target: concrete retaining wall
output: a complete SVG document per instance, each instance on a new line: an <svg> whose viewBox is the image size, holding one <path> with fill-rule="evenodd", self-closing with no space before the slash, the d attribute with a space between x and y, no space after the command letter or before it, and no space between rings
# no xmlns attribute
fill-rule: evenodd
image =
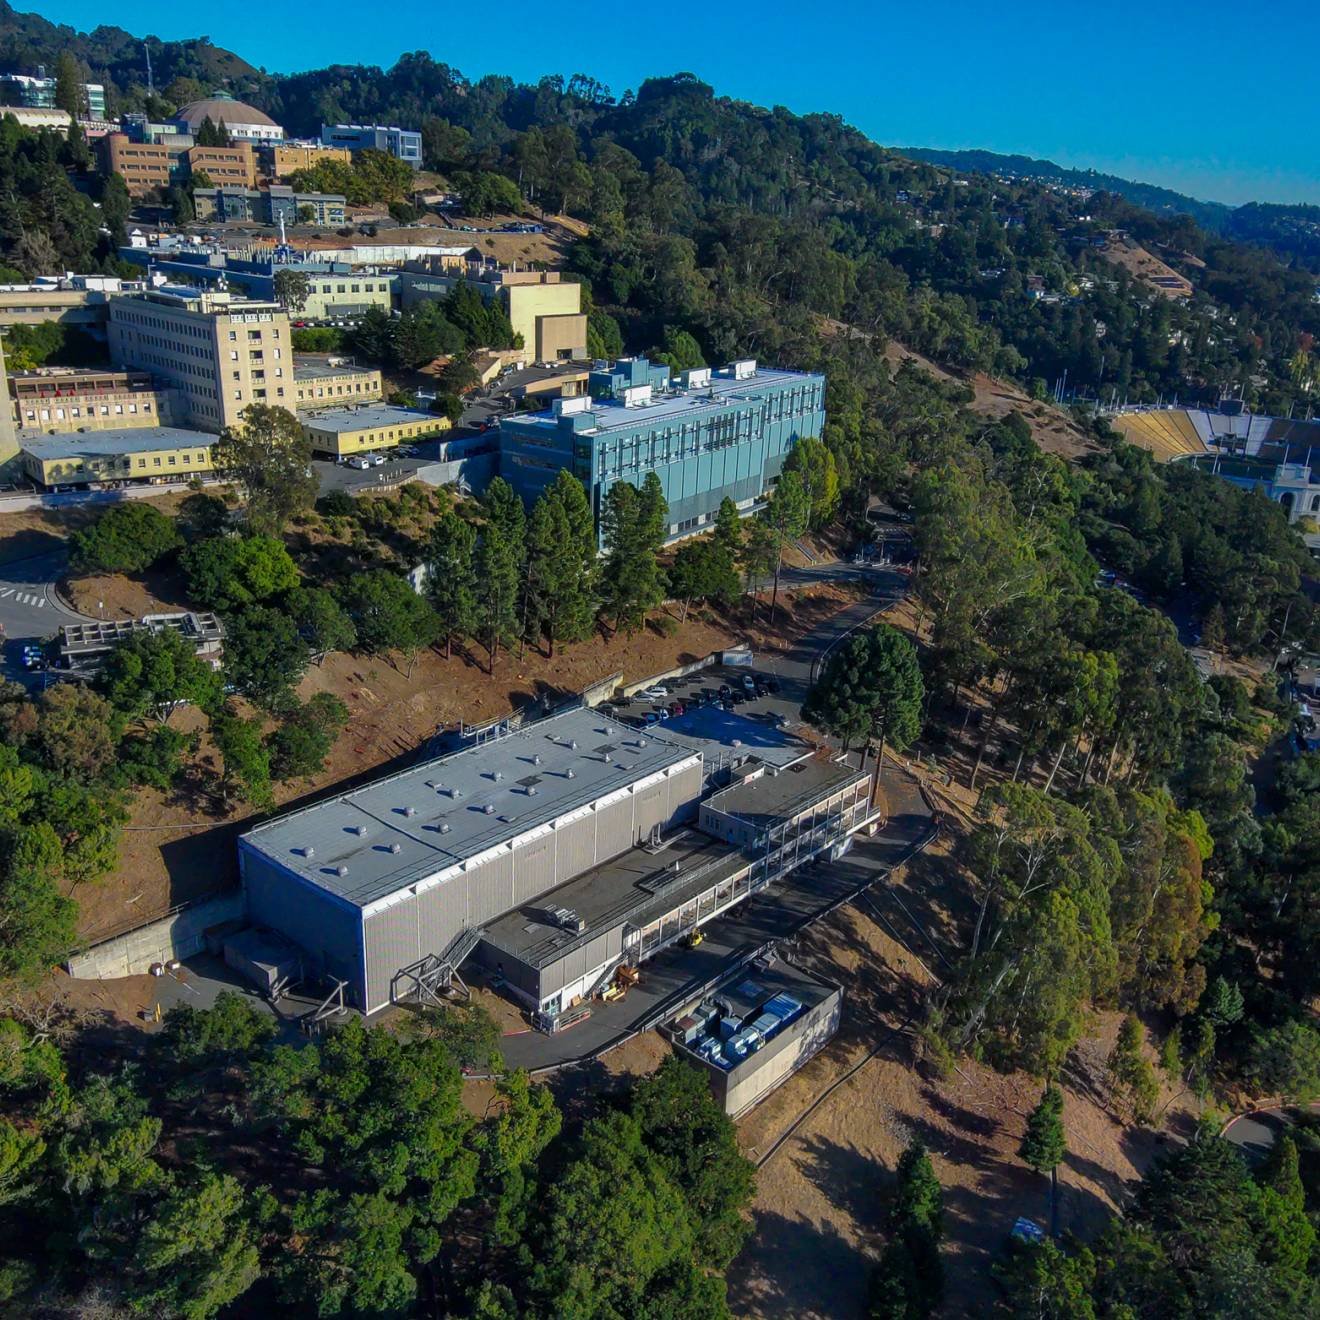
<svg viewBox="0 0 1320 1320"><path fill-rule="evenodd" d="M131 485L113 490L88 490L51 493L10 494L0 495L0 513L83 504L117 503L127 499L149 498L192 489L191 482L171 482L155 485ZM203 485L222 484L211 480Z"/></svg>
<svg viewBox="0 0 1320 1320"><path fill-rule="evenodd" d="M243 891L236 889L209 900L186 907L166 917L97 944L67 960L66 969L71 976L82 979L108 979L146 973L153 963L191 956L204 948L204 931L223 922L241 918L244 914Z"/></svg>
<svg viewBox="0 0 1320 1320"><path fill-rule="evenodd" d="M749 665L753 654L745 646L722 651L714 652L699 660L622 685L621 692L629 697L661 682L685 677L721 663Z"/></svg>

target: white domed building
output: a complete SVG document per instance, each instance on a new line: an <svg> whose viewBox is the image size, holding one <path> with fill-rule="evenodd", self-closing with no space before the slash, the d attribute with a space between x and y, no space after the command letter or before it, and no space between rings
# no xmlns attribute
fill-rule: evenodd
<svg viewBox="0 0 1320 1320"><path fill-rule="evenodd" d="M185 105L176 114L173 121L181 132L195 135L205 119L209 119L217 128L223 123L232 142L279 142L285 139L285 130L259 109L228 96L215 95Z"/></svg>

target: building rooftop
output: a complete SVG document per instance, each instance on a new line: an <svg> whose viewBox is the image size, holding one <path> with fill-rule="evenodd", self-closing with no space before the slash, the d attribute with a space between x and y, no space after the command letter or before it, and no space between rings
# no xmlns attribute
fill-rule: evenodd
<svg viewBox="0 0 1320 1320"><path fill-rule="evenodd" d="M24 442L23 449L41 459L60 459L94 457L111 457L158 450L188 448L211 448L219 438L214 434L174 427L150 427L98 431L45 437Z"/></svg>
<svg viewBox="0 0 1320 1320"><path fill-rule="evenodd" d="M384 404L361 404L313 410L299 414L303 423L317 430L341 433L427 421L435 422L439 430L444 420L437 415L418 409L412 409ZM302 377L297 373L295 379Z"/></svg>
<svg viewBox="0 0 1320 1320"><path fill-rule="evenodd" d="M294 378L298 381L332 378L350 374L368 375L379 369L364 367L349 363L335 365L322 361L310 360L296 357L294 361Z"/></svg>
<svg viewBox="0 0 1320 1320"><path fill-rule="evenodd" d="M667 739L701 752L708 769L723 764L730 764L753 757L768 765L787 766L810 755L812 746L788 733L767 714L753 718L707 705L685 711L683 715L671 718L664 723L662 733Z"/></svg>
<svg viewBox="0 0 1320 1320"><path fill-rule="evenodd" d="M814 756L773 773L769 772L737 782L708 799L706 804L710 809L745 820L759 828L791 818L804 807L846 784L868 777L868 773L845 763Z"/></svg>
<svg viewBox="0 0 1320 1320"><path fill-rule="evenodd" d="M106 650L138 632L174 630L186 637L202 643L221 640L224 635L223 626L213 612L179 612L149 615L138 619L99 621L62 625L59 630L61 652L72 655Z"/></svg>
<svg viewBox="0 0 1320 1320"><path fill-rule="evenodd" d="M753 863L740 849L686 829L657 851L640 846L602 864L486 925L484 940L530 966L540 968L562 957L575 943L585 943L624 921L640 927L717 884L748 869ZM585 929L578 934L553 923L548 909L568 908L584 921Z"/></svg>
<svg viewBox="0 0 1320 1320"><path fill-rule="evenodd" d="M211 97L186 104L174 115L174 121L186 123L191 131L197 131L204 119L209 118L217 128L222 121L228 125L257 125L275 128L279 126L264 112L246 103L227 97Z"/></svg>
<svg viewBox="0 0 1320 1320"><path fill-rule="evenodd" d="M578 709L531 724L506 736L476 744L258 826L242 837L243 846L266 855L281 867L352 905L363 907L425 881L651 775L695 759L690 750L619 725L590 709Z"/></svg>
<svg viewBox="0 0 1320 1320"><path fill-rule="evenodd" d="M630 406L619 400L586 402L573 416L589 419L579 432L588 434L655 424L659 422L681 420L684 416L714 409L721 409L757 399L765 389L799 383L808 378L808 374L782 370L759 368L751 375L740 378L713 375L707 384L687 389L679 387L654 393L649 402ZM552 410L525 416L513 416L506 420L514 428L536 426L559 430L560 414Z"/></svg>

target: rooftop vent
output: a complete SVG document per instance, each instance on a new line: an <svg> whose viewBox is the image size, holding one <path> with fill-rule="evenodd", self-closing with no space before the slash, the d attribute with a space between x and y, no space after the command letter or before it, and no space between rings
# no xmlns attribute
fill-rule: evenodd
<svg viewBox="0 0 1320 1320"><path fill-rule="evenodd" d="M401 852L401 846L398 842L394 842L389 845L389 852L392 854L397 854Z"/></svg>
<svg viewBox="0 0 1320 1320"><path fill-rule="evenodd" d="M612 756L609 752L603 753L603 759L605 763L609 764L612 760Z"/></svg>
<svg viewBox="0 0 1320 1320"><path fill-rule="evenodd" d="M647 745L647 742L645 738L640 738L635 741L635 746L640 749L644 749Z"/></svg>
<svg viewBox="0 0 1320 1320"><path fill-rule="evenodd" d="M575 778L575 771L571 768L566 771L566 778L571 779Z"/></svg>
<svg viewBox="0 0 1320 1320"><path fill-rule="evenodd" d="M403 808L403 815L410 818L415 816L416 812L414 807L412 805L408 805Z"/></svg>
<svg viewBox="0 0 1320 1320"><path fill-rule="evenodd" d="M526 790L527 796L533 796L537 795L538 791L537 787L533 786L529 786Z"/></svg>
<svg viewBox="0 0 1320 1320"><path fill-rule="evenodd" d="M441 823L439 826L439 832L443 834L449 833L451 829L450 823L446 821Z"/></svg>
<svg viewBox="0 0 1320 1320"><path fill-rule="evenodd" d="M503 776L502 772L498 770L491 771L491 778L497 782L502 780Z"/></svg>
<svg viewBox="0 0 1320 1320"><path fill-rule="evenodd" d="M572 750L577 750L578 744L576 740L571 740L568 747Z"/></svg>
<svg viewBox="0 0 1320 1320"><path fill-rule="evenodd" d="M307 845L301 848L301 855L305 858L310 858L314 857L315 853L314 847L310 845Z"/></svg>
<svg viewBox="0 0 1320 1320"><path fill-rule="evenodd" d="M347 876L348 872L348 868L347 865L341 864L335 868L335 874L341 878Z"/></svg>
<svg viewBox="0 0 1320 1320"><path fill-rule="evenodd" d="M538 766L542 763L542 759L539 753L537 753L532 755L532 764Z"/></svg>
<svg viewBox="0 0 1320 1320"><path fill-rule="evenodd" d="M484 813L488 815L493 815L496 809L494 805L488 802L483 809Z"/></svg>
<svg viewBox="0 0 1320 1320"><path fill-rule="evenodd" d="M365 824L359 824L351 827L353 831L358 837L365 837L368 832Z"/></svg>
<svg viewBox="0 0 1320 1320"><path fill-rule="evenodd" d="M459 799L463 797L463 791L456 787L450 789L450 795L452 799Z"/></svg>

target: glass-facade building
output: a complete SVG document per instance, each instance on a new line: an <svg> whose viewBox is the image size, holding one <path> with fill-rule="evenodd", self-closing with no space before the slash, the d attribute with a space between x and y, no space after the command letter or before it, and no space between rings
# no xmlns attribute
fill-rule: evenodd
<svg viewBox="0 0 1320 1320"><path fill-rule="evenodd" d="M597 368L589 374L589 396L556 400L550 412L504 417L500 424L500 472L529 505L564 467L585 483L598 520L610 487L620 480L640 487L650 471L657 472L669 504L670 539L690 535L713 522L723 498L731 498L744 515L757 509L778 477L789 449L801 437L821 435L825 420L823 375L761 368L755 361L741 361L724 368L687 371L674 378L664 366L635 357Z"/></svg>

